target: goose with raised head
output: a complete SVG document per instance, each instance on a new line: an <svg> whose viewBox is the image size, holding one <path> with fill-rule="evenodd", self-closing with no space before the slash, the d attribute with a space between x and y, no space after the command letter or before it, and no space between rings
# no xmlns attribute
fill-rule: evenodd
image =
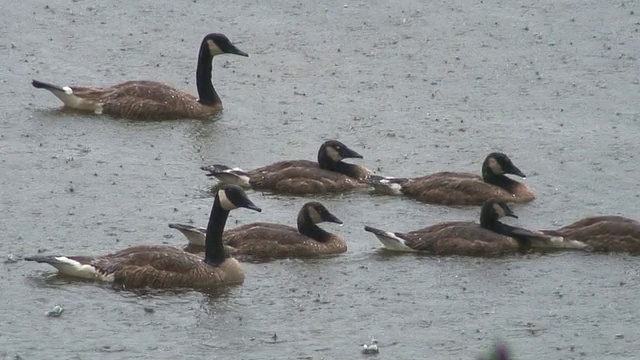
<svg viewBox="0 0 640 360"><path fill-rule="evenodd" d="M259 190L268 190L279 193L296 194L327 193L338 193L350 191L357 189L366 189L371 188L367 181L368 176L372 174L370 170L360 165L347 163L341 160L348 158L362 158L364 157L337 140L330 140L323 143L317 154L317 162L306 160L293 160L281 161L249 171L218 164L202 167L201 169L207 172L207 176L214 176L222 183L231 183L247 188L251 188Z"/></svg>
<svg viewBox="0 0 640 360"><path fill-rule="evenodd" d="M504 175L511 174L524 178L526 177L512 162L508 156L502 153L495 152L489 154L485 159L482 165L482 176L471 173L449 172L440 172L420 177L410 178L400 178L376 176L370 176L369 181L377 193L395 195L404 195L426 203L449 205L481 205L490 198L506 202L522 203L531 201L535 199L534 192L527 186Z"/></svg>
<svg viewBox="0 0 640 360"><path fill-rule="evenodd" d="M585 245L589 250L601 252L623 252L640 253L640 222L635 220L619 216L594 216L581 219L571 224L555 230L543 230L542 233L556 237L562 237L565 242L577 242Z"/></svg>
<svg viewBox="0 0 640 360"><path fill-rule="evenodd" d="M539 246L549 248L554 241L561 241L550 236L505 224L498 220L506 216L517 218L513 211L502 201L489 200L483 204L480 216L480 223L470 222L445 222L433 225L422 229L404 233L386 231L367 226L365 226L365 230L374 234L381 242L386 250L409 252L422 252L434 255L494 256L528 251Z"/></svg>
<svg viewBox="0 0 640 360"><path fill-rule="evenodd" d="M347 249L345 241L339 237L320 228L317 224L327 222L342 224L341 220L334 215L322 204L318 202L308 202L300 209L297 219L297 228L288 225L260 222L243 225L223 232L223 243L230 247L235 254L264 258L282 258L311 257L344 253ZM189 245L203 245L202 241L206 236L206 229L182 224L170 224L170 227L181 231L189 241Z"/></svg>
<svg viewBox="0 0 640 360"><path fill-rule="evenodd" d="M213 33L205 36L200 46L196 74L196 81L198 93L198 99L190 94L161 83L153 81L130 81L103 88L59 86L35 80L31 81L34 87L48 90L61 100L66 107L119 117L137 120L166 120L186 118L197 119L209 119L218 114L223 108L221 100L213 86L211 79L214 57L222 54L248 55L234 46L224 34Z"/></svg>
<svg viewBox="0 0 640 360"><path fill-rule="evenodd" d="M217 192L212 209L208 225L204 258L170 246L148 245L136 246L102 256L40 256L26 257L25 260L48 264L58 269L59 273L73 277L113 283L129 288L149 287L154 288L183 288L206 289L224 285L241 284L244 280L244 270L238 261L227 254L222 243L223 230L230 211L241 207L260 212L262 210L249 199L241 188L229 184Z"/></svg>

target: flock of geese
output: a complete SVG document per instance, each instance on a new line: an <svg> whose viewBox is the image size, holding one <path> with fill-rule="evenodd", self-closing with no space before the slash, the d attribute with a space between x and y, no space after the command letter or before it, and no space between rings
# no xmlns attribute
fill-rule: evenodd
<svg viewBox="0 0 640 360"><path fill-rule="evenodd" d="M640 248L640 222L617 216L588 217L556 230L533 231L504 224L499 220L504 217L517 217L507 204L531 202L536 196L527 185L505 176L509 174L524 178L525 174L505 154L496 152L486 155L479 174L459 172L440 172L413 178L390 177L378 175L363 166L349 163L345 159L364 157L339 141L329 140L321 144L316 161L306 160L281 161L249 171L218 164L201 168L218 182L207 228L181 224L168 224L172 228L184 233L190 247L200 248L195 253L169 246L149 245L136 246L102 256L32 256L24 259L49 264L68 276L114 283L129 288L143 287L208 289L222 285L243 283L245 275L243 268L236 258L272 258L309 257L340 254L348 250L344 240L318 226L322 222L343 223L320 202L308 202L299 210L296 227L270 223L252 223L225 231L224 227L230 211L240 208L261 212L261 208L251 201L245 191L249 189L294 195L337 194L355 191L366 191L375 196L405 196L428 204L482 206L479 223L471 221L445 222L405 233L388 231L365 225L364 230L376 236L386 249L393 251L420 252L432 255L495 256L551 249L574 249L611 252L638 252ZM132 119L169 119L190 118L209 119L222 111L222 103L211 81L213 57L223 54L248 55L236 47L222 34L210 34L205 36L200 47L196 75L198 97L154 81L130 81L104 88L58 86L34 80L32 86L50 91L70 108Z"/></svg>

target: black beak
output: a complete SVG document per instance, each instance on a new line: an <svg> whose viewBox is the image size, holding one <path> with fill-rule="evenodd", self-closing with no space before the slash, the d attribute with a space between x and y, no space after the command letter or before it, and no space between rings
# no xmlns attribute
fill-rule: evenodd
<svg viewBox="0 0 640 360"><path fill-rule="evenodd" d="M508 172L506 173L512 174L518 176L522 178L526 178L526 175L519 170L516 166L512 165Z"/></svg>
<svg viewBox="0 0 640 360"><path fill-rule="evenodd" d="M505 206L505 216L516 218L518 218L518 217L509 207Z"/></svg>
<svg viewBox="0 0 640 360"><path fill-rule="evenodd" d="M343 150L341 154L340 155L344 158L357 158L361 159L364 157L355 151L348 148L343 148Z"/></svg>
<svg viewBox="0 0 640 360"><path fill-rule="evenodd" d="M233 45L231 45L231 47L226 51L225 52L229 54L233 54L242 56L247 57L248 57L248 55L247 53L242 51Z"/></svg>
<svg viewBox="0 0 640 360"><path fill-rule="evenodd" d="M262 209L249 200L247 198L247 201L242 207L259 212L263 211L262 210Z"/></svg>
<svg viewBox="0 0 640 360"><path fill-rule="evenodd" d="M340 224L343 224L343 222L331 213L327 213L323 218L324 221L329 222Z"/></svg>

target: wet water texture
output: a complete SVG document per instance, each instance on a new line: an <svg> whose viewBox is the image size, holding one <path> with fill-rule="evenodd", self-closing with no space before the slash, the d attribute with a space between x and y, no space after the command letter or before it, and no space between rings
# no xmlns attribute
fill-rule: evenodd
<svg viewBox="0 0 640 360"><path fill-rule="evenodd" d="M1 88L0 105L0 253L3 257L39 254L101 254L138 244L185 245L184 236L166 226L173 221L205 226L213 197L200 166L217 162L249 169L284 159L314 159L321 142L334 137L365 156L358 162L386 175L413 176L444 170L479 172L482 160L490 151L504 151L524 173L538 197L533 203L512 206L520 218L507 220L510 224L533 229L557 227L588 215L613 214L639 219L638 129L640 125L639 2L630 1L501 1L370 1L337 3L229 1L136 1L115 5L82 1L38 0L5 4L0 18ZM640 351L639 268L638 257L571 252L486 259L386 254L375 237L363 231L364 225L405 232L441 221L478 219L479 208L431 206L407 199L353 194L315 197L346 224L322 226L348 240L348 253L327 259L278 261L245 265L246 283L217 293L183 292L130 292L57 277L50 266L21 261L0 263L0 359L63 359L345 359L362 358L361 345L376 337L381 347L377 359L471 359L497 338L506 339L519 359L633 359ZM219 121L136 122L61 110L59 101L48 92L31 88L31 78L62 85L109 85L132 79L156 80L195 93L195 64L199 41L209 32L223 32L250 57L220 56L214 65L214 83L226 108ZM227 227L257 221L295 224L296 211L310 198L279 196L252 191L247 194L264 212L234 211ZM65 310L58 317L45 315L57 305Z"/></svg>

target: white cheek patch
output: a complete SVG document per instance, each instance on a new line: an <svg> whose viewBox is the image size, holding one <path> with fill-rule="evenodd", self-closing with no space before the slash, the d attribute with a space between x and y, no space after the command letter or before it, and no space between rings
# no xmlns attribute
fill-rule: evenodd
<svg viewBox="0 0 640 360"><path fill-rule="evenodd" d="M504 171L501 166L496 160L495 158L491 157L488 161L488 165L492 172L497 175L503 175L504 173Z"/></svg>
<svg viewBox="0 0 640 360"><path fill-rule="evenodd" d="M330 159L331 158L333 161L337 162L342 160L343 159L341 155L339 154L337 150L332 147L328 147L327 149L326 147L326 153Z"/></svg>
<svg viewBox="0 0 640 360"><path fill-rule="evenodd" d="M308 209L308 213L311 220L314 224L322 223L324 221L316 209L312 207L309 207Z"/></svg>
<svg viewBox="0 0 640 360"><path fill-rule="evenodd" d="M65 93L69 95L73 94L73 92L71 88L67 86L63 87L62 88L62 89Z"/></svg>
<svg viewBox="0 0 640 360"><path fill-rule="evenodd" d="M493 204L493 208L496 213L497 213L499 218L501 218L505 216L505 212L503 208L498 204Z"/></svg>
<svg viewBox="0 0 640 360"><path fill-rule="evenodd" d="M230 211L236 209L237 207L234 203L230 201L226 194L227 193L223 190L219 190L218 192L218 196L221 207L225 210Z"/></svg>
<svg viewBox="0 0 640 360"><path fill-rule="evenodd" d="M215 43L215 42L211 40L207 40L207 42L209 49L211 55L214 56L219 55L224 53Z"/></svg>

